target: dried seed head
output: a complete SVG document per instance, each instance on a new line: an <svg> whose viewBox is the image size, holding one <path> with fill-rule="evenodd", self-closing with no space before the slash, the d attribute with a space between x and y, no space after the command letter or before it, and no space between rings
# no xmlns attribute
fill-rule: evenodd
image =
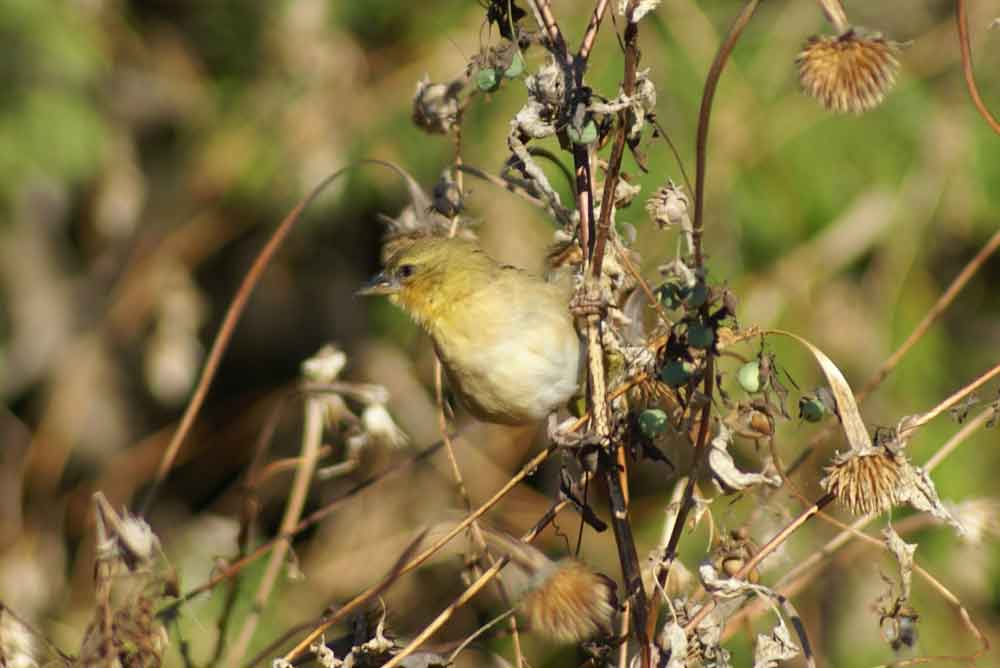
<svg viewBox="0 0 1000 668"><path fill-rule="evenodd" d="M326 384L334 382L346 365L347 358L345 353L332 344L325 344L314 355L304 361L301 366L301 372L306 379L311 382Z"/></svg>
<svg viewBox="0 0 1000 668"><path fill-rule="evenodd" d="M429 133L447 134L457 122L460 110L458 95L463 85L461 81L456 81L449 84L433 83L426 77L418 82L416 92L413 101L412 117L415 124Z"/></svg>
<svg viewBox="0 0 1000 668"><path fill-rule="evenodd" d="M680 225L685 228L691 224L684 225L688 215L689 200L681 187L674 185L671 181L668 184L658 189L646 203L646 210L650 217L660 229Z"/></svg>
<svg viewBox="0 0 1000 668"><path fill-rule="evenodd" d="M374 403L365 407L361 416L362 425L367 433L379 442L394 448L404 447L408 442L408 436L396 424L384 404Z"/></svg>
<svg viewBox="0 0 1000 668"><path fill-rule="evenodd" d="M897 57L901 45L876 34L864 35L856 29L850 29L839 36L815 36L810 39L797 58L800 83L805 92L820 102L827 110L839 113L861 113L872 109L880 104L894 83L899 64Z"/></svg>
<svg viewBox="0 0 1000 668"><path fill-rule="evenodd" d="M532 628L560 642L577 643L594 637L600 634L610 634L616 607L615 585L611 580L590 570L587 566L573 559L566 559L553 564L538 574L538 585L524 596L521 606Z"/></svg>
<svg viewBox="0 0 1000 668"><path fill-rule="evenodd" d="M826 474L820 484L851 512L857 515L883 512L898 502L898 490L904 479L904 463L897 460L897 456L882 448L862 454L852 453L835 457L833 464L825 469Z"/></svg>
<svg viewBox="0 0 1000 668"><path fill-rule="evenodd" d="M541 66L535 74L527 76L525 81L528 91L529 98L548 108L559 107L564 101L566 87L565 74L554 58L550 58L545 64Z"/></svg>

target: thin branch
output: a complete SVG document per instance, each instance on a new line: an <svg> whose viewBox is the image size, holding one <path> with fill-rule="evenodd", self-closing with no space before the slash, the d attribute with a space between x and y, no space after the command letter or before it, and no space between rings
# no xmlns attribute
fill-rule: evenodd
<svg viewBox="0 0 1000 668"><path fill-rule="evenodd" d="M301 463L296 472L281 525L281 534L289 533L296 527L304 509L309 487L313 479L322 441L324 405L321 399L309 396L305 403L305 414L303 430ZM238 666L245 655L279 574L285 563L287 554L291 547L290 539L284 539L278 543L273 551L255 597L253 606L236 641L225 658L225 665Z"/></svg>
<svg viewBox="0 0 1000 668"><path fill-rule="evenodd" d="M609 4L609 0L598 0L581 43L578 54L578 59L579 63L585 63L588 59L607 8ZM630 7L635 4L635 0L630 0Z"/></svg>
<svg viewBox="0 0 1000 668"><path fill-rule="evenodd" d="M201 372L198 383L182 417L180 424L163 455L147 494L140 507L140 515L146 515L155 499L160 487L170 470L184 440L189 432L202 405L236 325L253 291L271 260L305 209L336 179L352 166L347 166L336 171L325 178L287 214L258 255L241 283L230 305Z"/></svg>
<svg viewBox="0 0 1000 668"><path fill-rule="evenodd" d="M1000 374L1000 364L997 364L973 381L957 391L929 411L906 423L899 435L900 440L907 438L909 434L949 409L992 379Z"/></svg>
<svg viewBox="0 0 1000 668"><path fill-rule="evenodd" d="M408 459L362 481L342 495L300 521L291 531L279 534L269 541L261 545L252 553L240 559L213 576L206 582L187 592L181 597L159 611L158 616L165 618L174 613L181 605L210 590L220 583L236 575L248 566L266 555L278 544L317 524L341 505L361 492L390 477L395 474L406 470L412 465L429 457L443 447L443 443L438 442Z"/></svg>
<svg viewBox="0 0 1000 668"><path fill-rule="evenodd" d="M536 20L543 29L556 55L564 64L568 64L568 51L567 46L557 22L553 14L548 0L529 0L529 4L534 12Z"/></svg>
<svg viewBox="0 0 1000 668"><path fill-rule="evenodd" d="M626 139L629 130L628 126L630 111L626 109L618 113L618 128L605 176L602 203L592 258L592 272L595 277L600 277L607 238L610 234L612 212L615 204L615 194L619 180ZM629 0L626 12L626 24L624 41L625 55L624 77L622 87L623 94L627 99L634 95L639 60L638 39L638 25L630 19L638 0Z"/></svg>
<svg viewBox="0 0 1000 668"><path fill-rule="evenodd" d="M328 629L383 590L398 578L410 572L419 566L478 519L503 498L526 477L534 472L555 450L555 446L550 446L534 457L517 473L492 497L433 544L408 562L397 571L391 574L391 580L385 580L357 595L328 619L319 625L288 653L283 658L290 662L304 651L313 641Z"/></svg>
<svg viewBox="0 0 1000 668"><path fill-rule="evenodd" d="M903 343L880 367L857 394L856 398L859 403L881 384L909 351L926 333L952 303L956 297L972 278L981 268L989 257L1000 247L1000 230L998 230L969 262L962 269Z"/></svg>
<svg viewBox="0 0 1000 668"><path fill-rule="evenodd" d="M760 0L748 0L740 14L732 25L726 38L720 46L707 76L702 96L697 133L696 160L695 208L693 226L693 242L696 267L701 268L703 264L702 239L703 229L703 219L708 131L713 99L722 72L735 45L759 4Z"/></svg>
<svg viewBox="0 0 1000 668"><path fill-rule="evenodd" d="M660 566L657 572L656 585L657 589L664 590L668 579L671 566L676 557L679 543L689 513L694 504L693 499L696 486L697 475L708 449L708 436L714 380L714 355L707 355L705 378L705 396L709 397L701 411L698 436L693 455L692 473L688 478L667 545L660 560ZM651 598L647 632L652 635L661 604L661 597Z"/></svg>
<svg viewBox="0 0 1000 668"><path fill-rule="evenodd" d="M793 520L773 537L750 559L744 565L738 572L731 576L736 579L744 579L768 556L789 538L793 532L802 526L813 516L834 500L834 494L827 493ZM687 624L684 629L689 635L697 626L715 607L715 601L713 600L700 608Z"/></svg>
<svg viewBox="0 0 1000 668"><path fill-rule="evenodd" d="M956 21L964 76L970 96L976 109L995 133L1000 135L1000 123L992 115L981 98L973 73L970 40L968 32L968 21L965 0L956 0Z"/></svg>

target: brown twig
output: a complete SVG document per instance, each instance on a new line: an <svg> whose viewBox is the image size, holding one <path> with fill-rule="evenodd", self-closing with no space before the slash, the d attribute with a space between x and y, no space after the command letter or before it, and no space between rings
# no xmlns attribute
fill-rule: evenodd
<svg viewBox="0 0 1000 668"><path fill-rule="evenodd" d="M731 577L738 579L744 579L768 556L789 538L793 533L827 505L833 501L835 497L831 494L827 493L819 499L775 535ZM689 621L685 627L685 632L690 634L697 626L714 608L715 604L714 600L701 607L698 611Z"/></svg>
<svg viewBox="0 0 1000 668"><path fill-rule="evenodd" d="M167 617L175 612L181 605L210 590L220 583L238 574L245 568L269 553L281 541L290 539L299 533L317 524L341 505L367 489L388 478L407 469L414 464L427 458L443 447L443 443L438 442L404 461L394 465L383 471L359 483L342 495L300 521L291 531L279 534L257 548L254 552L240 559L214 575L206 582L194 588L175 601L160 610L159 617Z"/></svg>
<svg viewBox="0 0 1000 668"><path fill-rule="evenodd" d="M555 447L551 446L534 457L497 492L488 500L439 539L392 574L390 582L383 581L359 594L341 608L332 616L320 624L287 654L283 658L289 662L303 652L311 643L328 629L383 590L392 582L415 569L478 519L503 498L526 477L532 473L555 451Z"/></svg>
<svg viewBox="0 0 1000 668"><path fill-rule="evenodd" d="M965 0L956 0L956 20L964 78L971 98L976 109L995 133L1000 135L1000 123L992 115L981 98L972 68L972 62L970 40L968 32L968 21Z"/></svg>
<svg viewBox="0 0 1000 668"><path fill-rule="evenodd" d="M609 4L609 0L598 0L583 38L578 53L578 61L585 63L588 59L600 27ZM635 4L631 1L630 4Z"/></svg>
<svg viewBox="0 0 1000 668"><path fill-rule="evenodd" d="M707 399L701 411L699 429L693 456L692 473L688 478L667 545L659 562L656 578L657 590L664 590L668 579L671 566L676 557L680 538L687 520L687 516L693 506L693 500L697 479L697 474L707 451L709 425L711 409L711 401ZM661 598L657 596L651 599L647 622L647 633L652 636L661 605ZM704 384L706 397L711 397L713 393L714 371L714 356L708 354L707 358Z"/></svg>
<svg viewBox="0 0 1000 668"><path fill-rule="evenodd" d="M271 260L305 209L335 180L351 167L344 167L326 177L286 215L256 258L243 280L226 313L224 320L208 354L197 384L176 431L163 455L145 498L140 507L140 515L146 515L170 469L184 440L189 432L202 405L236 325L253 291Z"/></svg>
<svg viewBox="0 0 1000 668"><path fill-rule="evenodd" d="M992 379L1000 374L1000 364L997 364L970 383L955 392L950 396L929 411L918 416L911 420L904 421L905 425L898 435L901 441L906 439L913 432L949 409Z"/></svg>
<svg viewBox="0 0 1000 668"><path fill-rule="evenodd" d="M320 398L308 397L305 403L305 415L303 429L301 462L295 475L280 528L282 534L290 533L299 523L318 460L323 430L324 406ZM270 560L259 584L253 607L224 662L228 666L234 667L240 664L248 648L279 574L285 563L285 558L291 547L290 539L284 539L277 544L271 553Z"/></svg>
<svg viewBox="0 0 1000 668"><path fill-rule="evenodd" d="M591 271L595 277L600 277L606 242L610 234L611 218L615 202L615 194L620 174L626 139L629 130L628 123L630 111L626 109L618 113L618 129L609 159L605 177L601 208L593 251ZM631 18L638 0L629 0L626 12L626 24L624 40L625 56L624 75L622 89L624 96L630 97L634 94L639 60L638 39L638 25Z"/></svg>
<svg viewBox="0 0 1000 668"><path fill-rule="evenodd" d="M697 268L701 268L703 264L702 239L704 223L703 217L707 152L707 139L713 99L721 74L736 43L758 6L761 0L748 0L743 9L731 27L725 39L717 52L706 79L702 97L697 131L696 154L695 207L693 225L694 262Z"/></svg>
<svg viewBox="0 0 1000 668"><path fill-rule="evenodd" d="M948 307L990 256L1000 247L1000 230L997 230L974 257L966 264L907 338L879 368L856 395L856 399L860 403L881 384L909 351L926 333Z"/></svg>

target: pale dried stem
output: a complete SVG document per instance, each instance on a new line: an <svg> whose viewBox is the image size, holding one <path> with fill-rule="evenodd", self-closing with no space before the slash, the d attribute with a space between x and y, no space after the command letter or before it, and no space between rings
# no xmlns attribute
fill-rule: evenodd
<svg viewBox="0 0 1000 668"><path fill-rule="evenodd" d="M381 668L393 668L397 666L415 651L450 619L454 612L470 600L484 587L489 583L510 560L509 556L504 556L488 569L461 594L457 599L444 610L422 631L388 662L384 664Z"/></svg>
<svg viewBox="0 0 1000 668"><path fill-rule="evenodd" d="M579 50L579 59L584 62L588 59L605 13L609 4L609 0L598 0L583 38Z"/></svg>
<svg viewBox="0 0 1000 668"><path fill-rule="evenodd" d="M160 486L171 468L183 442L190 430L207 394L209 387L237 323L253 291L270 261L277 252L301 214L324 189L350 167L345 167L327 176L302 200L284 218L255 259L240 285L227 311L222 324L209 352L192 396L186 407L180 423L164 453L140 510L141 516L146 514L155 498Z"/></svg>
<svg viewBox="0 0 1000 668"><path fill-rule="evenodd" d="M556 450L555 446L550 446L534 457L499 490L488 500L425 550L411 559L403 566L391 575L393 579L397 579L417 568L446 544L476 521L504 497L525 478L530 475ZM329 628L353 612L386 586L386 582L380 582L354 597L331 617L319 625L289 652L285 655L284 659L290 661L297 657L313 642ZM560 509L565 506L565 502L556 507ZM532 534L524 540L533 538Z"/></svg>
<svg viewBox="0 0 1000 668"><path fill-rule="evenodd" d="M972 64L970 40L968 32L968 21L965 0L956 0L956 20L962 61L963 73L970 96L976 109L995 133L1000 134L1000 123L993 116L986 106L980 95L973 71Z"/></svg>
<svg viewBox="0 0 1000 668"><path fill-rule="evenodd" d="M625 638L629 635L630 617L630 601L626 600L623 605L620 622L619 637ZM628 642L622 642L619 647L618 658L618 668L626 668L628 665Z"/></svg>
<svg viewBox="0 0 1000 668"><path fill-rule="evenodd" d="M814 503L774 536L736 573L732 577L736 579L746 579L749 573L753 570L768 556L782 544L799 528L814 515L818 513L824 507L834 500L834 496L828 493ZM715 607L715 603L713 599L701 607L698 611L689 621L684 629L687 634L691 633L697 626Z"/></svg>
<svg viewBox="0 0 1000 668"><path fill-rule="evenodd" d="M818 0L820 7L827 18L833 25L838 34L842 34L850 28L850 24L843 6L840 0Z"/></svg>
<svg viewBox="0 0 1000 668"><path fill-rule="evenodd" d="M304 509L309 487L314 475L322 440L324 406L320 398L308 397L305 402L305 411L302 442L302 456L292 486L280 528L281 534L289 534L297 525ZM248 648L274 586L281 571L286 564L286 557L291 545L290 539L286 538L275 545L254 599L254 604L237 638L223 664L234 667L240 664Z"/></svg>
<svg viewBox="0 0 1000 668"><path fill-rule="evenodd" d="M856 399L860 403L875 389L882 383L914 345L921 339L949 306L991 255L1000 247L1000 230L998 230L956 276L923 318L906 339L879 368L856 395Z"/></svg>
<svg viewBox="0 0 1000 668"><path fill-rule="evenodd" d="M951 408L995 377L1000 374L1000 364L997 364L975 380L954 393L932 409L907 423L898 435L901 441L907 440L911 433Z"/></svg>
<svg viewBox="0 0 1000 668"><path fill-rule="evenodd" d="M774 584L774 589L787 596L793 596L811 582L820 572L820 566L854 538L863 535L862 530L879 516L872 514L859 518L829 541L819 550L800 561ZM949 455L978 429L984 425L994 414L993 409L987 409L968 422L941 447L923 466L929 474ZM756 606L749 606L735 615L731 621L735 622L743 616L752 616L763 609Z"/></svg>

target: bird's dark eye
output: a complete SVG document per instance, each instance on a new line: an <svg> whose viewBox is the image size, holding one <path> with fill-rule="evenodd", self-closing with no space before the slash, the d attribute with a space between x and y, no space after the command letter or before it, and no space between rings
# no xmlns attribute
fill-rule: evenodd
<svg viewBox="0 0 1000 668"><path fill-rule="evenodd" d="M402 279L407 279L413 276L415 272L415 267L411 264L404 264L399 267L398 272L398 276Z"/></svg>

